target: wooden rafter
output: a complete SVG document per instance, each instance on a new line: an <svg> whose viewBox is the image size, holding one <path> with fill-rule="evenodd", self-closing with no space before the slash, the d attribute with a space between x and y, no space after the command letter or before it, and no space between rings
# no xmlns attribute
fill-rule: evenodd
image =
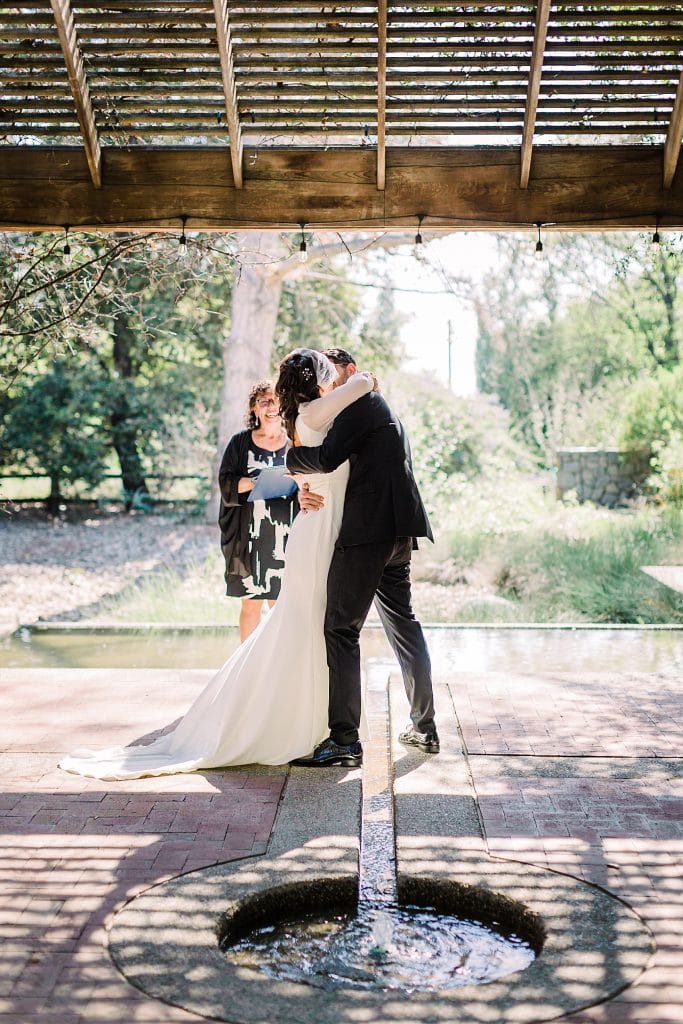
<svg viewBox="0 0 683 1024"><path fill-rule="evenodd" d="M665 144L664 153L663 187L668 190L672 184L679 158L683 136L683 72L681 72L673 107Z"/></svg>
<svg viewBox="0 0 683 1024"><path fill-rule="evenodd" d="M386 81L387 59L387 0L378 0L377 27L377 44L378 50L377 57L378 61L377 70L377 189L384 191L386 178Z"/></svg>
<svg viewBox="0 0 683 1024"><path fill-rule="evenodd" d="M232 37L228 9L226 0L213 0L224 95L229 137L234 186L241 189L243 185L243 145L237 100L237 92L235 76Z"/></svg>
<svg viewBox="0 0 683 1024"><path fill-rule="evenodd" d="M70 86L83 139L85 151L92 181L96 188L101 188L102 183L101 168L101 154L99 138L82 56L78 42L70 0L50 0L59 39L67 70Z"/></svg>
<svg viewBox="0 0 683 1024"><path fill-rule="evenodd" d="M93 190L83 149L73 147L6 146L0 161L0 230L51 230L68 223L74 229L111 230L177 229L178 211L184 211L196 230L293 230L301 221L317 229L414 230L419 215L423 218L423 230L518 230L538 222L569 230L651 229L654 212L658 211L660 229L683 229L683 177L679 174L664 197L661 188L661 148L653 146L572 146L570 174L567 174L567 146L539 146L534 153L534 178L540 188L519 190L519 147L469 147L451 151L445 148L388 146L386 191L377 191L375 152L370 148L264 148L244 151L258 160L245 159L245 188L237 189L223 149L216 147L113 147L105 150L107 173L102 189Z"/></svg>
<svg viewBox="0 0 683 1024"><path fill-rule="evenodd" d="M551 0L538 0L537 4L536 19L527 91L521 154L520 188L526 189L529 182L533 142L546 41L550 7Z"/></svg>

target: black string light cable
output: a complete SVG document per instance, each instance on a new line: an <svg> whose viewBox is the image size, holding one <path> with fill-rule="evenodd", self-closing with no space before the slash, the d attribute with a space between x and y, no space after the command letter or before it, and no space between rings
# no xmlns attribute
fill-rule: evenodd
<svg viewBox="0 0 683 1024"><path fill-rule="evenodd" d="M480 217L464 217L435 213L417 213L373 218L360 222L357 218L348 221L336 219L330 222L318 221L291 221L291 227L283 226L282 220L270 222L260 221L253 227L283 232L297 228L336 232L341 228L372 231L386 230L396 226L408 229L410 219L417 220L420 227L428 221L437 222L431 230L449 230L475 228L506 231L523 231L529 227L529 221L503 222L499 217L492 220ZM167 229L174 218L167 216L137 220L126 220L124 224L113 222L103 222L96 225L78 226L77 230L84 233L96 233L100 231L141 231L146 228L149 232ZM584 220L534 222L533 227L560 227L566 230L580 231L584 228L594 228L603 223L607 229L614 224L614 216L602 218L591 217ZM208 231L216 231L223 227L227 230L244 230L245 223L243 219L201 216L197 218ZM645 213L635 213L617 218L621 222L638 221L633 230L643 229L648 219L652 222L654 217ZM26 231L26 220L14 224L5 220L1 226L4 231ZM40 231L56 230L65 226L52 223L34 224L33 230ZM179 214L174 217L186 223L195 218L190 215ZM658 214L658 224L664 215Z"/></svg>

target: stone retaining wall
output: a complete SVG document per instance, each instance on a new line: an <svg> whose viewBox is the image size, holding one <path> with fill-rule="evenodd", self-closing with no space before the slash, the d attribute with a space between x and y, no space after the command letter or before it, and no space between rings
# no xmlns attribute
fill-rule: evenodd
<svg viewBox="0 0 683 1024"><path fill-rule="evenodd" d="M609 507L613 507L635 496L650 472L651 451L645 450L627 450L592 448L557 448L558 467L557 482L557 496L560 500L567 492L575 491L580 501L590 501Z"/></svg>

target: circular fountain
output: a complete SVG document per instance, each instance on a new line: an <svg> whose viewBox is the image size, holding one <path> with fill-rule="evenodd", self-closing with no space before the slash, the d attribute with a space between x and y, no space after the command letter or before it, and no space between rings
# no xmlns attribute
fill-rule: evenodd
<svg viewBox="0 0 683 1024"><path fill-rule="evenodd" d="M339 883L291 885L239 903L223 919L219 928L220 942L228 964L262 972L272 978L305 983L325 989L352 988L410 992L443 990L490 982L529 967L543 946L543 929L539 918L520 905L491 893L485 901L480 891L459 885L413 881L408 887L419 901L428 898L430 906L410 902L357 904L354 888L349 884L346 899Z"/></svg>
<svg viewBox="0 0 683 1024"><path fill-rule="evenodd" d="M291 777L270 856L217 865L169 880L134 898L114 919L108 948L125 978L151 996L213 1019L243 1024L307 1022L330 1024L368 1020L399 1024L438 1022L517 1024L548 1020L605 1000L634 982L653 951L650 933L633 910L600 888L530 864L488 857L479 845L443 835L401 836L397 871L392 769L388 740L387 676L367 693L373 742L366 746L363 772L360 857L356 837L357 780L352 774L340 789L340 774L302 769ZM341 826L347 806L348 833L324 831L311 838L309 811L306 835L287 831L288 812L295 818L305 800L309 807L328 808L328 820Z"/></svg>

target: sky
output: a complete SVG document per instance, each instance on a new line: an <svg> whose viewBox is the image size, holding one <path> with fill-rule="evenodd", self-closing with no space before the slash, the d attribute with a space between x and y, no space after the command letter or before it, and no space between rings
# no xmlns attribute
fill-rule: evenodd
<svg viewBox="0 0 683 1024"><path fill-rule="evenodd" d="M468 275L478 278L484 274L495 257L494 240L490 234L479 232L460 232L431 239L425 238L423 261L415 258L412 246L393 253L388 263L393 281L398 290L394 293L396 307L408 318L401 332L407 355L406 368L414 372L430 371L445 384L449 384L449 322L451 326L451 389L455 394L465 396L476 393L475 371L476 319L470 306L455 295L447 293L439 267L455 275Z"/></svg>

